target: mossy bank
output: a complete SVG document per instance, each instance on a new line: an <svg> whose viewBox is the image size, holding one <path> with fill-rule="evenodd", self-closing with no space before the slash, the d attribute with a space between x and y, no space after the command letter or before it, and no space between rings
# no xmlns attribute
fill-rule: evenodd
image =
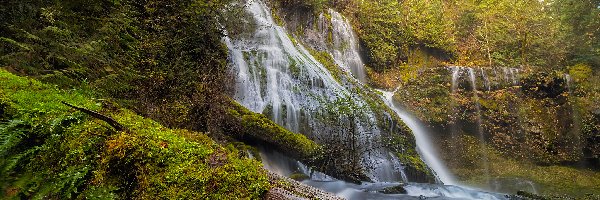
<svg viewBox="0 0 600 200"><path fill-rule="evenodd" d="M45 198L55 199L112 198L133 198L137 199L154 198L176 199L181 198L217 199L226 198L260 198L270 187L266 173L259 162L248 158L232 146L221 146L202 133L178 129L168 129L154 121L142 117L107 101L94 99L87 90L61 90L28 78L20 78L1 69L0 74L1 87L0 94L2 107L0 129L1 140L0 151L2 169L0 176L3 197L16 199ZM123 125L127 131L116 131L105 122L73 109L61 103L63 101L105 114Z"/></svg>

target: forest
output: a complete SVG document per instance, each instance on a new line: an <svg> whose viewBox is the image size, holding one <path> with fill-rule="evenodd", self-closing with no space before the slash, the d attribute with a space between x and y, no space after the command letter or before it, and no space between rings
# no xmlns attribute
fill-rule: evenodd
<svg viewBox="0 0 600 200"><path fill-rule="evenodd" d="M465 199L599 199L600 192L600 0L177 0L3 0L0 6L0 199L7 199L352 199L402 199L429 198L452 199L459 195ZM342 182L347 192L336 190Z"/></svg>

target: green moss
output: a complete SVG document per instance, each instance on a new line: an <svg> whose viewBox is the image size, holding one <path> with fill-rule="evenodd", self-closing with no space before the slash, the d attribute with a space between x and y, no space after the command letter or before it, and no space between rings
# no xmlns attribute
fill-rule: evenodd
<svg viewBox="0 0 600 200"><path fill-rule="evenodd" d="M322 150L321 146L301 134L291 132L287 130L268 119L265 115L253 112L245 108L236 102L231 101L231 106L227 114L232 117L240 123L241 127L240 133L238 135L239 138L251 137L248 139L250 139L268 143L269 145L273 145L283 151L288 152L294 157L302 160L309 161L319 156Z"/></svg>
<svg viewBox="0 0 600 200"><path fill-rule="evenodd" d="M266 175L256 160L239 157L239 153L234 149L223 148L202 133L166 128L154 121L141 117L130 111L103 101L94 100L84 91L75 90L63 91L30 79L15 76L5 71L0 70L0 95L3 104L16 112L9 116L9 121L0 122L0 188L4 197L73 199L78 198L122 198L203 199L242 198L257 199L270 187ZM106 114L128 128L127 132L116 132L104 122L76 111L62 104L61 100Z"/></svg>
<svg viewBox="0 0 600 200"><path fill-rule="evenodd" d="M309 51L312 56L324 66L338 83L343 83L340 81L344 80L342 78L344 72L341 69L335 62L333 58L330 54L325 51L317 51L310 48L308 48Z"/></svg>
<svg viewBox="0 0 600 200"><path fill-rule="evenodd" d="M423 69L417 73L414 69L404 70L401 76L403 80L400 88L394 96L394 99L403 104L406 108L410 110L420 119L431 124L443 124L448 122L447 117L451 115L452 107L448 105L454 101L453 97L450 93L450 78L446 68L433 68L429 69Z"/></svg>
<svg viewBox="0 0 600 200"><path fill-rule="evenodd" d="M271 9L271 14L273 18L273 19L277 24L278 25L284 27L285 23L284 24L284 20L282 20L279 16L276 11L276 9Z"/></svg>
<svg viewBox="0 0 600 200"><path fill-rule="evenodd" d="M569 73L576 82L583 82L585 81L592 76L592 71L591 67L585 64L580 63L580 64L575 65L567 68Z"/></svg>
<svg viewBox="0 0 600 200"><path fill-rule="evenodd" d="M289 178L290 178L297 181L301 181L309 179L310 177L305 174L301 173L295 173L289 176Z"/></svg>
<svg viewBox="0 0 600 200"><path fill-rule="evenodd" d="M301 70L296 61L296 60L289 57L288 58L289 63L290 61L289 68L289 69L293 77L294 76L295 78L299 78L301 74Z"/></svg>

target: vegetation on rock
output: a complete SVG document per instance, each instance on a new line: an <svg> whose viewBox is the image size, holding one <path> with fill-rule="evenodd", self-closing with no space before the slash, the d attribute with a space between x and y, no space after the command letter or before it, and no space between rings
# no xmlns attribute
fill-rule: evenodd
<svg viewBox="0 0 600 200"><path fill-rule="evenodd" d="M64 90L29 79L15 76L1 69L0 74L0 94L2 101L2 120L0 124L0 165L2 169L0 176L2 192L0 196L7 198L40 198L63 199L96 198L199 198L260 198L269 187L266 174L258 161L248 158L233 148L221 146L202 133L178 129L168 129L154 121L147 119L108 101L93 98L88 90ZM92 117L63 105L61 100L105 114L125 126L127 131L115 131L103 121Z"/></svg>

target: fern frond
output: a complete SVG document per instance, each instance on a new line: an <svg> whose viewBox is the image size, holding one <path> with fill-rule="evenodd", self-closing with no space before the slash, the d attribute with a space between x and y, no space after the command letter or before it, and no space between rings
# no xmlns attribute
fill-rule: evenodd
<svg viewBox="0 0 600 200"><path fill-rule="evenodd" d="M12 150L20 144L25 135L27 131L23 127L24 122L19 120L12 120L6 123L0 124L0 158L10 155Z"/></svg>

